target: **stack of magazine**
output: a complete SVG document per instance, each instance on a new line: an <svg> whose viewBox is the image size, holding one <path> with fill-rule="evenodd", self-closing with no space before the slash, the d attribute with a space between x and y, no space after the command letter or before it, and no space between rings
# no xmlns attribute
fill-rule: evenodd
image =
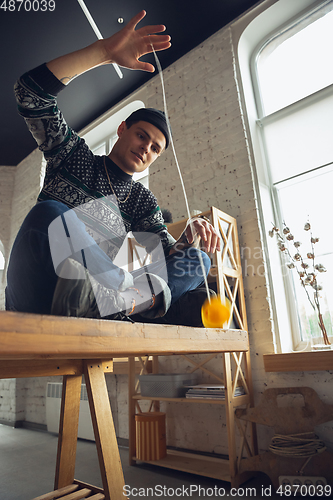
<svg viewBox="0 0 333 500"><path fill-rule="evenodd" d="M188 390L186 393L186 398L191 399L225 399L225 386L217 384L200 384L198 385L188 386ZM235 392L235 396L239 396L245 394L244 388L241 386L237 386Z"/></svg>

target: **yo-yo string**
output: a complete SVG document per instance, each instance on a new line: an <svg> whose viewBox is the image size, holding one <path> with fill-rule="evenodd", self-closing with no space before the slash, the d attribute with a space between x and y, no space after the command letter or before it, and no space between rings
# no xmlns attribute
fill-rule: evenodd
<svg viewBox="0 0 333 500"><path fill-rule="evenodd" d="M97 26L88 9L85 4L84 0L78 0L78 2L87 20L94 32L98 39L103 39L103 37ZM116 63L113 63L113 66L118 75L122 80L123 76L123 75L119 67Z"/></svg>
<svg viewBox="0 0 333 500"><path fill-rule="evenodd" d="M161 65L156 53L153 45L150 40L150 43L159 73L161 84L165 117L167 125L170 138L170 142L179 176L183 192L186 208L188 216L188 222L191 230L192 238L194 238L195 232L191 215L188 202L185 186L179 164L175 148L169 119L168 114L165 89L164 82L163 73ZM208 299L210 303L210 296L207 277L205 268L201 252L198 252L199 262L201 267Z"/></svg>

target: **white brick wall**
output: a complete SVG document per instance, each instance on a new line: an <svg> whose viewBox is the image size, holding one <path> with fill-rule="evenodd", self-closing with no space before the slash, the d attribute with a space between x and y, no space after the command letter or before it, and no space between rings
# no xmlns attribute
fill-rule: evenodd
<svg viewBox="0 0 333 500"><path fill-rule="evenodd" d="M271 320L261 247L261 241L252 168L248 152L248 145L234 68L234 55L230 27L220 31L167 69L164 73L168 107L178 159L182 171L191 209L205 210L214 205L237 219L240 245L243 256L244 281L250 340L253 378L256 402L267 387L304 386L313 387L322 399L332 404L332 396L329 390L332 374L327 372L309 373L265 374L262 354L274 351ZM170 445L221 453L227 453L224 411L219 406L201 405L193 410L193 405L175 405L168 404L166 410L169 416L168 436ZM171 210L175 221L186 216L185 204L171 148L150 168L150 187L158 198L160 206ZM33 205L39 189L39 176L40 154L34 151L18 168L13 198L12 229L14 234L27 210ZM111 401L119 437L127 437L127 385L125 376L117 376L108 382ZM32 380L26 380L25 388L30 395L25 406L25 418L41 423L45 422L45 413L41 391ZM161 86L158 75L131 97L143 100L147 106L162 108ZM330 423L320 427L322 436L328 446L333 446L333 427ZM271 429L259 428L259 447L266 450L271 434ZM3 402L4 408L8 409L8 403ZM7 392L4 387L0 394Z"/></svg>
<svg viewBox="0 0 333 500"><path fill-rule="evenodd" d="M15 175L16 171L15 167L0 166L0 240L4 248L4 253L5 261L7 261L9 255L10 247L11 215L12 202L15 180ZM4 299L5 277L5 271L0 273L0 310L4 308Z"/></svg>
<svg viewBox="0 0 333 500"><path fill-rule="evenodd" d="M25 420L29 422L42 424L46 426L46 411L45 407L46 401L46 390L47 382L51 379L46 377L39 378L29 378L23 379L24 393L24 408ZM60 377L58 381L62 381ZM52 380L57 381L53 379Z"/></svg>
<svg viewBox="0 0 333 500"><path fill-rule="evenodd" d="M0 421L7 421L11 423L15 421L15 393L16 379L9 379L5 380L0 380Z"/></svg>
<svg viewBox="0 0 333 500"><path fill-rule="evenodd" d="M6 252L5 258L8 261L10 250L16 235L24 218L35 203L40 189L41 176L43 175L42 160L42 155L37 149L24 160L16 167L0 167L0 238L5 248ZM0 392L0 420L6 420L12 423L16 421L25 419L25 404L23 383L22 380L12 381L11 379L1 381L3 389ZM4 272L1 280L0 289L0 310L5 308L4 291L6 283Z"/></svg>

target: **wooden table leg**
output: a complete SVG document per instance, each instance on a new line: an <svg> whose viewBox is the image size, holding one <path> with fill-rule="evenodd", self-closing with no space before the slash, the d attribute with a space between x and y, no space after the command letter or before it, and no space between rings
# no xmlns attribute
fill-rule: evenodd
<svg viewBox="0 0 333 500"><path fill-rule="evenodd" d="M237 486L235 482L235 478L237 471L237 457L235 435L235 422L234 407L233 402L234 398L232 392L232 383L231 360L231 355L228 351L227 353L223 353L226 396L225 402L226 410L226 424L228 432L229 467L231 480L231 484L233 487Z"/></svg>
<svg viewBox="0 0 333 500"><path fill-rule="evenodd" d="M55 479L55 490L72 484L74 480L78 427L80 406L80 402L82 375L64 376L63 381L62 397L60 418L57 457Z"/></svg>
<svg viewBox="0 0 333 500"><path fill-rule="evenodd" d="M245 354L245 375L250 393L249 392L250 400L250 407L254 407L254 396L252 378L251 366L250 353L248 350ZM253 454L254 456L259 454L258 449L258 444L256 424L254 422L250 422L251 430L251 442Z"/></svg>
<svg viewBox="0 0 333 500"><path fill-rule="evenodd" d="M152 373L156 373L156 375L159 371L159 360L158 356L154 355L152 361ZM154 410L156 412L160 412L160 401L157 401L157 400L153 402Z"/></svg>
<svg viewBox="0 0 333 500"><path fill-rule="evenodd" d="M102 362L101 360L89 360L84 362L84 371L91 414L102 479L105 498L107 500L124 500L124 479L122 467L110 404L106 383Z"/></svg>
<svg viewBox="0 0 333 500"><path fill-rule="evenodd" d="M132 399L135 394L135 357L128 357L128 370L129 368L128 377L128 407L129 429L129 465L133 465L136 463L133 457L136 456L136 435L135 412L135 401Z"/></svg>

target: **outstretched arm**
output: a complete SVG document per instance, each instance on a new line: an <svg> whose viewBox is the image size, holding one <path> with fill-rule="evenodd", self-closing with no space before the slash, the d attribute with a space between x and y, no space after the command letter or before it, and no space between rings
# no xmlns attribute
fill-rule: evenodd
<svg viewBox="0 0 333 500"><path fill-rule="evenodd" d="M85 48L57 58L47 63L48 68L62 83L67 84L73 79L83 73L97 66L114 63L126 68L151 72L155 70L154 66L138 60L145 54L152 52L151 43L156 51L164 50L170 47L170 36L159 34L166 30L165 25L156 25L143 27L137 30L135 29L138 24L146 15L146 11L141 11L121 30L107 39L99 40Z"/></svg>

